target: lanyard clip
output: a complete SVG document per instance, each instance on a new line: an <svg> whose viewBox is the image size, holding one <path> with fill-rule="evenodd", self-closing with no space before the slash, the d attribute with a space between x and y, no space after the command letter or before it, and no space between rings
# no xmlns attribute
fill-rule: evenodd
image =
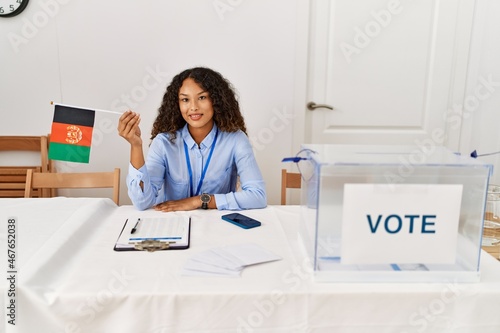
<svg viewBox="0 0 500 333"><path fill-rule="evenodd" d="M309 158L294 156L296 157L289 157L283 158L281 162L292 162L297 163L301 160L306 160Z"/></svg>

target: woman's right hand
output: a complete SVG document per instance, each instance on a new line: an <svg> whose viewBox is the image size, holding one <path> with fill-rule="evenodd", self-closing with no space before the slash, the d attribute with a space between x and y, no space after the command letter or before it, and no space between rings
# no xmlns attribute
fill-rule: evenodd
<svg viewBox="0 0 500 333"><path fill-rule="evenodd" d="M119 135L125 139L133 146L142 146L141 130L139 126L140 122L140 115L130 110L128 110L121 115L119 119L118 130Z"/></svg>

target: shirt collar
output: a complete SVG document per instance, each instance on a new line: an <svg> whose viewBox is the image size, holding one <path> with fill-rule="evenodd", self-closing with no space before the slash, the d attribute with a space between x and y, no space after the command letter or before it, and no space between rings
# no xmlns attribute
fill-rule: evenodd
<svg viewBox="0 0 500 333"><path fill-rule="evenodd" d="M197 144L196 143L190 134L188 129L188 125L186 123L182 130L181 129L181 134L184 141L188 147L190 149L197 148ZM212 129L209 133L200 144L200 147L208 148L213 144L217 130L217 126L214 122Z"/></svg>

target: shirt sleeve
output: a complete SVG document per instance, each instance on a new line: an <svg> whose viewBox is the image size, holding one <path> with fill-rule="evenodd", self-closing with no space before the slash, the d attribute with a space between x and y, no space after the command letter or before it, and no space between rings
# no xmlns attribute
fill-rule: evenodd
<svg viewBox="0 0 500 333"><path fill-rule="evenodd" d="M139 169L134 168L130 163L126 181L128 189L128 194L134 206L140 210L144 210L164 201L164 195L162 190L164 181L164 177L166 165L165 153L162 148L161 141L155 138L152 143L147 157L146 164Z"/></svg>
<svg viewBox="0 0 500 333"><path fill-rule="evenodd" d="M264 181L254 155L252 147L248 138L243 132L239 132L236 138L234 159L241 185L241 191L232 192L225 194L214 194L218 210L238 210L264 208L267 204L267 198Z"/></svg>

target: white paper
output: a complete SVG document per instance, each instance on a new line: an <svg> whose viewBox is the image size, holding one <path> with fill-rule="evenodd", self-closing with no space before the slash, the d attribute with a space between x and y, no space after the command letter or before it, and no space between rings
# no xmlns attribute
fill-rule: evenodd
<svg viewBox="0 0 500 333"><path fill-rule="evenodd" d="M170 247L186 247L189 243L189 231L190 219L188 216L174 215L169 216L149 218L131 219L128 220L117 242L116 247L119 248L133 248L135 243L147 240L156 240L170 243ZM131 232L134 227L137 229L134 233Z"/></svg>
<svg viewBox="0 0 500 333"><path fill-rule="evenodd" d="M183 268L182 275L197 276L225 276L232 277L239 276L244 267L251 265L278 260L281 260L282 258L267 250L255 244L243 244L211 249L197 254L190 258L185 264Z"/></svg>
<svg viewBox="0 0 500 333"><path fill-rule="evenodd" d="M341 258L343 264L406 264L425 263L454 264L456 257L456 249L462 192L463 185L457 184L345 184L344 189Z"/></svg>

